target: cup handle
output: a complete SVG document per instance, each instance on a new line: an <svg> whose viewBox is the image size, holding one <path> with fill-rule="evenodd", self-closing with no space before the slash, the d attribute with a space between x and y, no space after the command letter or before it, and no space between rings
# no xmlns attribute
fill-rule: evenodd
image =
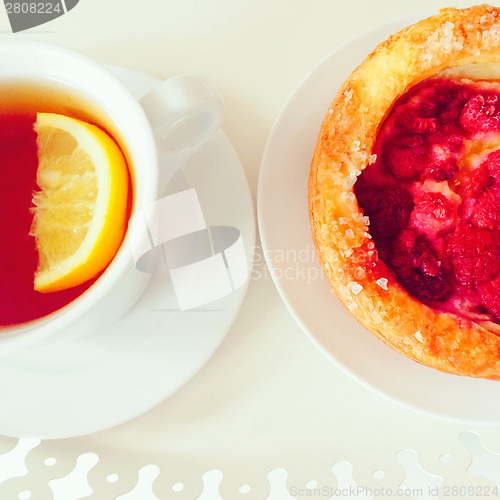
<svg viewBox="0 0 500 500"><path fill-rule="evenodd" d="M160 177L171 176L179 166L197 151L220 127L224 114L224 104L221 98L214 88L203 79L188 75L182 75L167 79L155 87L139 100L149 120L154 133L160 158L167 168L167 172L160 172Z"/></svg>

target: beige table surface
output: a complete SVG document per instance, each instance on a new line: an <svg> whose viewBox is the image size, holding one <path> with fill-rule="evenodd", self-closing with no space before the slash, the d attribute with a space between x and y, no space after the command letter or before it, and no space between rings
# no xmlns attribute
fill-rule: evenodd
<svg viewBox="0 0 500 500"><path fill-rule="evenodd" d="M452 486L475 485L493 488L500 455L485 451L480 443L500 453L499 428L485 428L449 423L408 410L366 390L326 359L295 324L266 272L252 282L239 315L219 350L186 386L153 410L123 425L88 436L52 441L0 437L0 485L1 500L22 498L68 500L75 498L142 500L170 498L186 499L287 498L306 497L306 484L318 493L323 486L345 489L336 496L348 496L348 486L358 485L361 489L351 495L368 499L382 491L370 492L366 488L423 488L414 492L415 498L436 498L431 487L449 485L448 493L441 487L440 497L460 495ZM0 11L0 36L38 39L65 45L105 63L123 66L163 78L182 73L198 74L213 83L226 101L226 115L222 128L241 158L255 202L261 156L271 127L288 96L311 68L345 40L391 18L452 4L427 0L161 0L83 0L65 16L22 34L12 35L3 7ZM455 0L454 6L468 6L474 3ZM12 470L19 477L8 479ZM284 490L287 476L289 493ZM26 469L21 465L26 454Z"/></svg>

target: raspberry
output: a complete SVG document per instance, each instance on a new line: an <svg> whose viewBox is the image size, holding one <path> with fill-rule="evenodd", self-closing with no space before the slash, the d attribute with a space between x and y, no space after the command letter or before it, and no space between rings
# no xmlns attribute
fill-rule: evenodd
<svg viewBox="0 0 500 500"><path fill-rule="evenodd" d="M424 192L417 197L414 213L418 211L422 216L426 218L430 217L436 220L446 220L454 216L454 212L453 207L448 199L442 193L436 192Z"/></svg>
<svg viewBox="0 0 500 500"><path fill-rule="evenodd" d="M491 188L480 195L472 209L471 218L471 223L477 227L489 229L496 229L500 228L500 187Z"/></svg>
<svg viewBox="0 0 500 500"><path fill-rule="evenodd" d="M425 301L445 301L449 299L454 291L450 280L447 274L441 271L434 276L424 274L416 273L413 280L402 284L410 293L411 295L420 300Z"/></svg>
<svg viewBox="0 0 500 500"><path fill-rule="evenodd" d="M429 239L424 235L420 235L412 230L406 230L401 235L395 245L390 265L393 269L400 284L412 295L419 300L436 301L445 301L451 296L453 289L449 274L433 247Z"/></svg>
<svg viewBox="0 0 500 500"><path fill-rule="evenodd" d="M467 91L459 86L448 84L450 82L435 80L432 86L422 89L420 95L423 99L419 106L420 113L424 116L435 118L441 126L455 121L459 116L467 99Z"/></svg>
<svg viewBox="0 0 500 500"><path fill-rule="evenodd" d="M429 163L424 169L424 176L427 177L433 178L440 181L452 179L458 171L458 166L454 158L445 158L447 159L434 161Z"/></svg>
<svg viewBox="0 0 500 500"><path fill-rule="evenodd" d="M467 98L465 91L456 89L449 92L442 96L442 100L441 105L439 112L439 117L442 121L447 122L451 122L458 118L462 111Z"/></svg>
<svg viewBox="0 0 500 500"><path fill-rule="evenodd" d="M372 185L360 185L356 191L360 206L363 210L364 214L370 217L370 232L374 238L394 238L408 225L410 218L410 214L413 208L413 202L410 194L405 190L395 185L378 186Z"/></svg>
<svg viewBox="0 0 500 500"><path fill-rule="evenodd" d="M453 154L459 153L463 147L463 137L449 130L444 130L448 128L446 126L438 136L436 136L437 142L440 146L444 153Z"/></svg>
<svg viewBox="0 0 500 500"><path fill-rule="evenodd" d="M417 195L415 199L415 207L411 214L411 224L422 233L433 235L439 232L450 228L455 223L456 215L456 208L446 196L438 192L424 192Z"/></svg>
<svg viewBox="0 0 500 500"><path fill-rule="evenodd" d="M398 124L409 132L417 134L432 134L436 132L438 128L438 124L436 118L432 117L426 117L421 115L417 109L411 109L401 114L398 118Z"/></svg>
<svg viewBox="0 0 500 500"><path fill-rule="evenodd" d="M488 154L484 160L482 164L488 169L489 173L497 182L500 181L500 150L496 150Z"/></svg>
<svg viewBox="0 0 500 500"><path fill-rule="evenodd" d="M452 294L453 290L451 282L445 273L441 272L435 276L424 275L417 272L413 278L413 279L407 282L401 282L402 286L413 296L418 299L424 301L446 301Z"/></svg>
<svg viewBox="0 0 500 500"><path fill-rule="evenodd" d="M430 147L429 160L428 164L424 168L423 176L433 178L437 180L447 180L452 179L459 169L456 160L456 158L463 148L463 138L460 136L448 130L442 130L434 136Z"/></svg>
<svg viewBox="0 0 500 500"><path fill-rule="evenodd" d="M435 277L440 273L441 263L434 255L427 251L425 251L415 259L416 268L422 272L423 275Z"/></svg>
<svg viewBox="0 0 500 500"><path fill-rule="evenodd" d="M479 290L483 307L491 314L492 314L497 321L500 321L500 276L498 276L489 283L485 283L480 286Z"/></svg>
<svg viewBox="0 0 500 500"><path fill-rule="evenodd" d="M500 268L498 260L500 252L498 241L498 235L491 231L481 228L470 226L461 225L453 232L446 236L446 254L451 264L455 278L458 283L469 287L473 287L478 284L489 280L497 273Z"/></svg>
<svg viewBox="0 0 500 500"><path fill-rule="evenodd" d="M420 173L424 168L427 160L427 152L425 143L420 135L411 135L397 138L395 141L387 143L384 148L383 154L386 165L388 169L397 179L404 180L411 180L419 177Z"/></svg>
<svg viewBox="0 0 500 500"><path fill-rule="evenodd" d="M469 98L462 111L459 119L460 123L465 130L472 133L498 130L500 127L500 118L498 110L499 102L498 95L491 93L477 94Z"/></svg>
<svg viewBox="0 0 500 500"><path fill-rule="evenodd" d="M403 231L394 245L392 254L389 258L390 266L396 273L398 277L405 281L411 279L414 271L414 262L413 249L415 246L417 235L416 231L409 229Z"/></svg>
<svg viewBox="0 0 500 500"><path fill-rule="evenodd" d="M459 180L457 191L463 199L477 198L484 189L488 186L490 177L489 171L487 166L484 162L479 166L472 170L467 171L462 174Z"/></svg>

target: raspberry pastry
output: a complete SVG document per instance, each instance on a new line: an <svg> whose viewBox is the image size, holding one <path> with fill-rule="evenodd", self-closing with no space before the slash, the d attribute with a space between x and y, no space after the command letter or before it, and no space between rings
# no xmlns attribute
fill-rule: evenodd
<svg viewBox="0 0 500 500"><path fill-rule="evenodd" d="M360 323L394 349L420 363L453 374L495 379L500 378L500 8L483 5L461 10L447 9L399 32L378 46L345 82L329 108L321 129L311 167L309 185L309 208L313 238L322 267L337 295Z"/></svg>

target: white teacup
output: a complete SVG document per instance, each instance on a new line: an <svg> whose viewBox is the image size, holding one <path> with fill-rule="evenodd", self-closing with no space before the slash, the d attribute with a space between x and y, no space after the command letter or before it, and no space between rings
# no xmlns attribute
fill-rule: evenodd
<svg viewBox="0 0 500 500"><path fill-rule="evenodd" d="M126 150L133 181L133 212L141 211L157 200L167 179L175 172L176 168L199 148L220 126L224 111L223 103L213 88L198 78L186 76L174 77L160 84L138 102L110 71L79 53L55 45L29 40L1 40L0 45L0 84L12 81L54 82L87 97L109 117ZM105 327L124 315L145 289L151 275L136 269L130 246L134 238L133 224L129 229L118 253L105 271L91 287L73 302L48 316L19 325L0 327L0 356L31 346L53 335L73 335ZM167 172L159 172L159 154L167 167Z"/></svg>

